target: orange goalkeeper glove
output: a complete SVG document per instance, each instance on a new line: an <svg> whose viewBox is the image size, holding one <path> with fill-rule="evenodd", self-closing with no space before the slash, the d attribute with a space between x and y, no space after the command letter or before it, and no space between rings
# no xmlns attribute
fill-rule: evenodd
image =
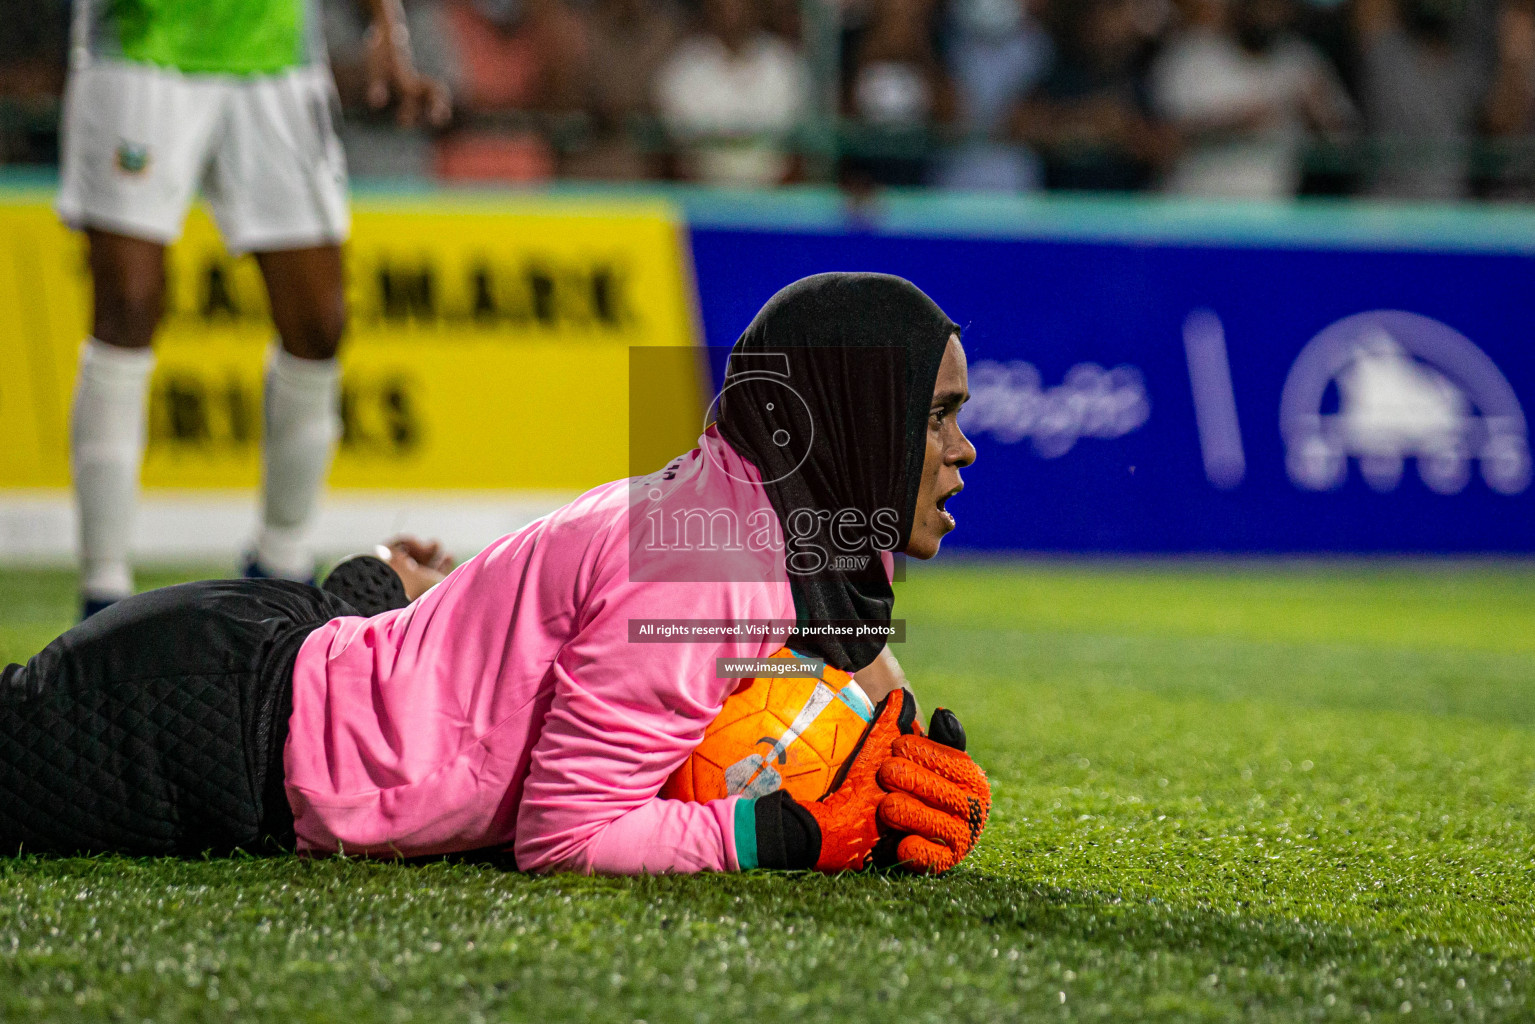
<svg viewBox="0 0 1535 1024"><path fill-rule="evenodd" d="M827 873L863 869L869 865L880 834L877 817L878 806L887 795L878 782L880 770L891 758L894 744L914 729L916 706L908 691L894 690L885 698L860 746L848 764L845 776L832 792L818 801L801 805L815 818L821 835L820 851L814 869Z"/></svg>
<svg viewBox="0 0 1535 1024"><path fill-rule="evenodd" d="M881 766L890 760L895 742L915 730L915 702L906 690L896 690L882 701L840 781L818 802L797 802L783 789L756 800L753 807L755 866L766 868L813 869L826 873L863 869L870 864L876 845L888 831L879 826L878 811L887 794L878 781Z"/></svg>
<svg viewBox="0 0 1535 1024"><path fill-rule="evenodd" d="M973 849L990 812L990 785L984 772L963 750L963 731L952 714L940 708L934 713L931 731L948 739L957 733L959 748L919 735L899 736L892 745L893 756L879 768L878 783L891 793L880 802L879 821L888 828L908 834L898 842L896 852L899 863L908 870L919 873L941 874L953 868Z"/></svg>

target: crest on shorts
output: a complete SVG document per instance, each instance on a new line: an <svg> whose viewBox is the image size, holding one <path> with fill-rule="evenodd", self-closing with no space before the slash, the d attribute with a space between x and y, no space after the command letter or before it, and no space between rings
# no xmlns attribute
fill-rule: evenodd
<svg viewBox="0 0 1535 1024"><path fill-rule="evenodd" d="M115 158L115 165L120 172L130 175L138 175L143 173L150 164L150 154L147 146L122 141L116 149Z"/></svg>

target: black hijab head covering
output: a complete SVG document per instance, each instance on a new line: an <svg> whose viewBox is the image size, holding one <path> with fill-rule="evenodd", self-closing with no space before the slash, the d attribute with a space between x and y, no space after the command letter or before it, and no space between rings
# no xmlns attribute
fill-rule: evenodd
<svg viewBox="0 0 1535 1024"><path fill-rule="evenodd" d="M960 329L917 287L900 277L868 273L827 273L804 278L779 291L760 311L733 347L716 420L724 438L759 470L786 538L786 557L799 627L790 646L851 673L871 663L886 643L883 632L833 633L823 625L833 621L889 627L894 596L878 552L904 550L912 531L922 473L931 396L948 339Z"/></svg>

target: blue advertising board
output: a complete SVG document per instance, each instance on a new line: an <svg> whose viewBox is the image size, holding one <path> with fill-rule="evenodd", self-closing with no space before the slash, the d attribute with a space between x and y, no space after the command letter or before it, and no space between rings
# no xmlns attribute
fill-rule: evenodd
<svg viewBox="0 0 1535 1024"><path fill-rule="evenodd" d="M1448 552L1535 552L1535 503L1527 414L1535 405L1535 259L1512 244L1486 252L1471 246L1380 246L1307 240L1043 237L812 224L788 227L697 223L691 236L703 322L710 347L727 347L774 290L802 276L830 269L897 273L921 285L964 329L973 398L962 419L979 452L964 494L949 505L960 522L951 547L1062 552Z"/></svg>

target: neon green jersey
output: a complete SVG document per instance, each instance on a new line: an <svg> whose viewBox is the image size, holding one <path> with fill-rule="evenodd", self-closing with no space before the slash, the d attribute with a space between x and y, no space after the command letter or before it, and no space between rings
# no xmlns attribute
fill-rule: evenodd
<svg viewBox="0 0 1535 1024"><path fill-rule="evenodd" d="M76 41L83 37L91 55L119 58L173 68L189 73L246 75L276 72L322 59L318 15L312 0L76 0Z"/></svg>

